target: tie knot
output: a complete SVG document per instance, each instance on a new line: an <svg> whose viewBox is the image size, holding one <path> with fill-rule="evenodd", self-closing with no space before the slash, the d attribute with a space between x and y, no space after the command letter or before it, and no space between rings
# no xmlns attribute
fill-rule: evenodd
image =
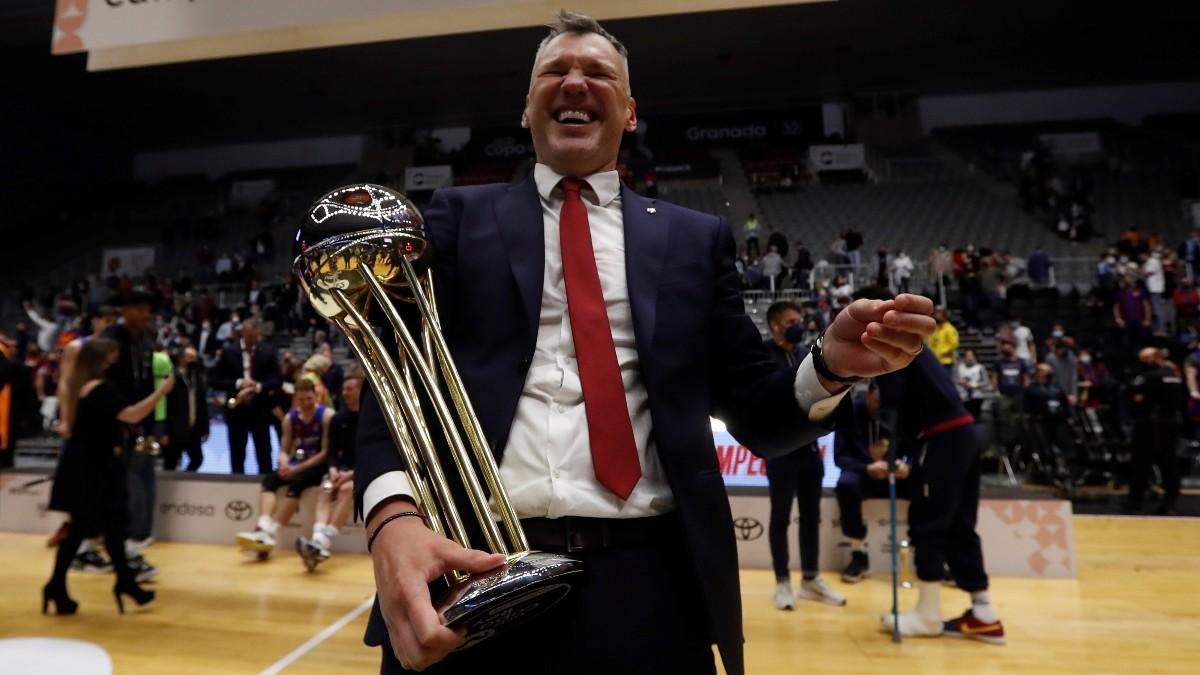
<svg viewBox="0 0 1200 675"><path fill-rule="evenodd" d="M582 179L570 177L565 177L561 180L560 184L565 194L578 196L581 190L587 183Z"/></svg>

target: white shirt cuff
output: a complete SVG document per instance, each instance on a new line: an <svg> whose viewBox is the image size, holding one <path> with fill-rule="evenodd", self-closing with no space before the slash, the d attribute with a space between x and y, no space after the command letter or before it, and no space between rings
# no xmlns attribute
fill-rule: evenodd
<svg viewBox="0 0 1200 675"><path fill-rule="evenodd" d="M363 495L363 513L364 520L368 518L377 505L389 498L402 495L412 499L415 504L419 504L405 472L401 471L392 471L383 474L374 479L368 486Z"/></svg>
<svg viewBox="0 0 1200 675"><path fill-rule="evenodd" d="M810 420L816 422L823 421L832 413L845 395L850 391L851 387L847 386L845 390L836 394L830 394L821 383L813 366L811 353L804 358L798 369L794 385L794 395L799 406L807 415Z"/></svg>

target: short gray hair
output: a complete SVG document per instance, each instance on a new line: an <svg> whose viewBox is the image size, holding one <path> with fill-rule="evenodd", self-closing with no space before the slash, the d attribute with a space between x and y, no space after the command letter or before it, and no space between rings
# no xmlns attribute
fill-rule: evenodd
<svg viewBox="0 0 1200 675"><path fill-rule="evenodd" d="M540 43L538 49L539 53L551 40L565 33L586 34L596 34L606 39L610 43L623 59L628 60L628 52L625 46L614 36L601 26L597 20L590 16L564 10L560 10L554 21L546 25L549 29L549 33Z"/></svg>
<svg viewBox="0 0 1200 675"><path fill-rule="evenodd" d="M590 16L565 10L560 10L552 23L545 24L550 31L539 44L536 54L540 53L550 42L559 36L568 33L572 33L580 35L595 34L607 40L614 48L620 56L625 67L627 94L631 94L631 86L628 62L628 51L622 42L604 28L597 20Z"/></svg>

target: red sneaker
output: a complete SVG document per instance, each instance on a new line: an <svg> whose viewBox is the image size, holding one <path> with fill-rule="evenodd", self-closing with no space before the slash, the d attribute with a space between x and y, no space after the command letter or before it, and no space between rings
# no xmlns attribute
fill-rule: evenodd
<svg viewBox="0 0 1200 675"><path fill-rule="evenodd" d="M1001 622L997 621L992 623L984 622L975 617L973 611L969 609L961 617L944 622L944 634L948 636L968 638L982 641L996 645L1002 645L1006 644L1005 632Z"/></svg>

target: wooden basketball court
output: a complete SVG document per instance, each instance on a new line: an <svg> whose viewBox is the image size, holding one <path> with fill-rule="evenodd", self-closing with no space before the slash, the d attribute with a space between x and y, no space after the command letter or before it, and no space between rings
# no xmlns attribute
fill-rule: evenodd
<svg viewBox="0 0 1200 675"><path fill-rule="evenodd" d="M849 587L829 575L830 582L850 599L847 607L838 608L803 602L791 613L772 608L773 577L768 571L743 571L748 673L755 675L791 675L795 673L992 673L1192 673L1200 662L1200 606L1195 602L1200 584L1200 518L1129 518L1077 516L1074 521L1080 577L1075 580L994 579L991 595L1008 633L1009 645L1001 647L953 639L912 639L898 646L876 630L878 616L890 606L890 586L883 576ZM251 562L229 547L164 543L155 545L147 555L163 572L154 585L160 596L148 607L120 617L110 594L113 577L71 573L70 591L82 606L72 618L40 615L40 590L50 570L52 552L44 547L44 536L0 534L0 567L5 571L0 593L0 638L31 637L71 638L95 643L110 653L116 673L285 673L378 672L378 654L360 643L374 583L368 558L346 555L332 559L316 574L308 574L290 549L266 564ZM968 606L965 593L945 588L942 599L946 615L957 614ZM912 606L916 591L902 591L902 607Z"/></svg>

